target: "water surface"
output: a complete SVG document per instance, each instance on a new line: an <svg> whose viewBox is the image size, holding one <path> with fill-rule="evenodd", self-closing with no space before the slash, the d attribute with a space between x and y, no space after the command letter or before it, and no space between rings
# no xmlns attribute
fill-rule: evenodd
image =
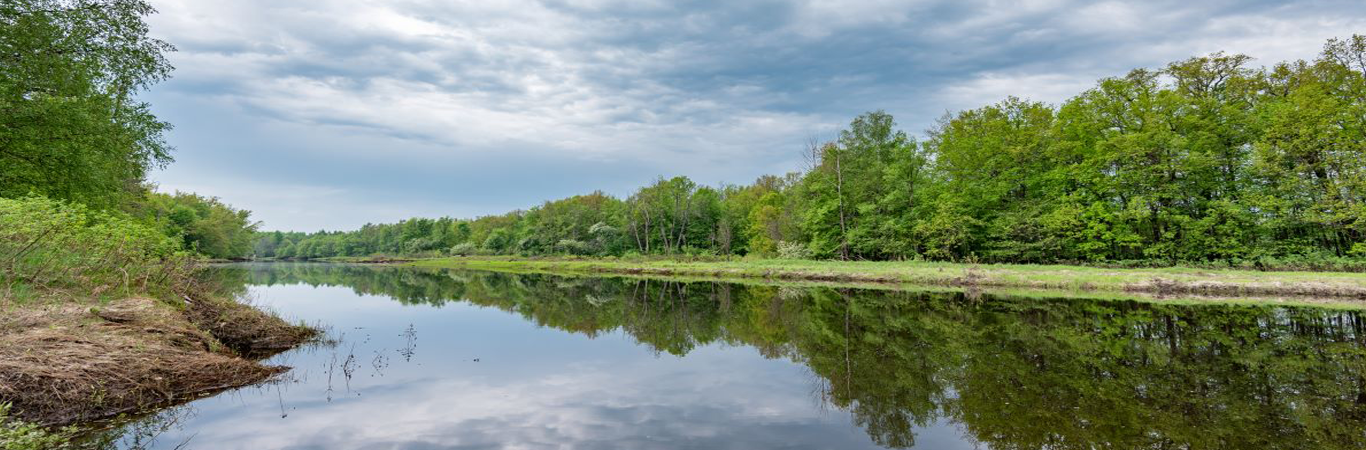
<svg viewBox="0 0 1366 450"><path fill-rule="evenodd" d="M1229 304L1194 305L825 288L803 288L622 278L593 278L326 264L244 264L215 269L217 279L288 317L330 326L335 343L289 351L268 361L294 367L284 381L225 393L164 411L124 429L124 448L151 442L151 448L308 449L861 449L894 448L952 449L1264 449L1365 448L1366 444L1366 340L1358 311Z"/></svg>

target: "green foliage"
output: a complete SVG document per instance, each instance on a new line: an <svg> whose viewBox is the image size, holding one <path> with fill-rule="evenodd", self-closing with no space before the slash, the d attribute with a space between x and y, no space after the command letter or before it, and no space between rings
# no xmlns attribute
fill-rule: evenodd
<svg viewBox="0 0 1366 450"><path fill-rule="evenodd" d="M777 254L780 259L811 259L811 253L806 246L798 243L794 243L781 241L777 243Z"/></svg>
<svg viewBox="0 0 1366 450"><path fill-rule="evenodd" d="M839 141L822 144L814 143L808 148L814 167L802 178L796 195L803 205L801 228L811 239L809 243L815 255L823 257L884 259L906 257L911 250L905 244L913 211L919 199L926 160L920 152L916 143L903 132L896 130L893 118L882 110L858 116L840 135Z"/></svg>
<svg viewBox="0 0 1366 450"><path fill-rule="evenodd" d="M179 253L177 244L159 230L118 214L92 210L84 206L38 197L20 199L0 199L0 256L0 283L0 298L23 297L26 292L43 292L51 290L71 290L99 296L125 296L143 293L168 293L174 291L189 270L189 262Z"/></svg>
<svg viewBox="0 0 1366 450"><path fill-rule="evenodd" d="M53 431L35 425L12 419L8 415L10 404L0 404L0 450L47 450L61 448L66 448L74 433L72 430L61 430Z"/></svg>
<svg viewBox="0 0 1366 450"><path fill-rule="evenodd" d="M256 241L255 231L258 225L249 220L250 211L236 209L214 198L188 193L167 194L151 192L142 200L133 204L130 208L133 214L163 230L167 235L178 240L183 248L209 257L222 259L246 257L250 254Z"/></svg>
<svg viewBox="0 0 1366 450"><path fill-rule="evenodd" d="M500 228L492 231L483 243L483 248L494 253L504 253L512 250L513 240L513 236L510 230L504 228Z"/></svg>
<svg viewBox="0 0 1366 450"><path fill-rule="evenodd" d="M154 10L143 0L8 0L0 4L0 96L0 190L0 197L18 197L34 193L62 200L81 202L100 209L114 208L140 193L140 183L148 171L172 161L162 134L170 127L152 115L147 104L137 101L135 93L167 78L172 69L164 55L174 49L167 43L148 37L143 17Z"/></svg>
<svg viewBox="0 0 1366 450"><path fill-rule="evenodd" d="M469 256L478 254L478 248L473 243L463 242L454 246L450 249L449 254L455 256Z"/></svg>
<svg viewBox="0 0 1366 450"><path fill-rule="evenodd" d="M244 211L236 211L215 199L177 193L173 196L154 193L143 182L148 171L171 162L170 149L162 135L170 126L151 115L148 105L135 99L139 92L169 77L172 69L165 56L175 48L149 36L144 17L156 11L145 0L16 0L0 3L0 168L0 198L21 198L35 195L108 212L122 211L163 230L186 248L211 257L236 257L248 254L254 228Z"/></svg>
<svg viewBox="0 0 1366 450"><path fill-rule="evenodd" d="M782 228L784 221L782 195L774 190L763 194L755 205L751 206L747 219L749 225L745 234L748 239L748 251L762 255L771 255L778 251L778 244L784 236Z"/></svg>
<svg viewBox="0 0 1366 450"><path fill-rule="evenodd" d="M589 246L581 241L570 239L563 239L555 244L555 249L557 253L572 255L585 255L590 253Z"/></svg>

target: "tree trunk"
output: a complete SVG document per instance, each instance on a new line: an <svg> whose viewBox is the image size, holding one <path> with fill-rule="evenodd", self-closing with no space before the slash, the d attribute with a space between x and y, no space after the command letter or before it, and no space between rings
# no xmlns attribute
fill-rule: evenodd
<svg viewBox="0 0 1366 450"><path fill-rule="evenodd" d="M839 207L839 214L841 233L841 260L849 260L846 218L844 202L844 198L842 193L843 177L840 155L838 151L831 149L835 155L837 187L837 195Z"/></svg>

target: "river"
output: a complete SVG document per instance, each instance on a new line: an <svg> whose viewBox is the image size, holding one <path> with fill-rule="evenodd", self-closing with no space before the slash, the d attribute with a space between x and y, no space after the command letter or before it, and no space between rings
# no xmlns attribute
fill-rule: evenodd
<svg viewBox="0 0 1366 450"><path fill-rule="evenodd" d="M896 448L941 449L1301 449L1366 447L1366 327L1359 311L1255 304L1192 304L991 295L948 291L919 292L622 278L599 278L351 265L271 263L226 265L211 270L226 292L247 297L289 319L322 324L332 339L273 356L268 362L295 368L278 381L203 398L127 423L112 432L121 448L290 449L859 449Z"/></svg>

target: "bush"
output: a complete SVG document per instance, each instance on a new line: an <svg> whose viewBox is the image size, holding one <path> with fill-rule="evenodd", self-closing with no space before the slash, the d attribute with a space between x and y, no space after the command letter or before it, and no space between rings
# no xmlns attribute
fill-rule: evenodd
<svg viewBox="0 0 1366 450"><path fill-rule="evenodd" d="M453 256L468 256L477 254L478 248L473 243L467 242L457 244L449 250L449 254Z"/></svg>
<svg viewBox="0 0 1366 450"><path fill-rule="evenodd" d="M781 241L777 244L778 257L782 259L811 259L812 255L810 249L806 246L800 243Z"/></svg>
<svg viewBox="0 0 1366 450"><path fill-rule="evenodd" d="M41 197L30 197L21 199L0 199L0 256L0 295L0 299L19 298L37 293L61 289L76 291L94 296L126 296L145 293L162 294L180 290L177 285L187 282L194 263L187 253L179 252L177 242L157 229L119 215L89 210L82 205L70 204Z"/></svg>
<svg viewBox="0 0 1366 450"><path fill-rule="evenodd" d="M557 242L555 246L556 252L572 255L585 255L590 253L588 245L581 241L570 239L565 239Z"/></svg>
<svg viewBox="0 0 1366 450"><path fill-rule="evenodd" d="M691 258L704 258L714 256L716 255L714 251L710 249L696 247L690 246L684 246L681 250L682 254Z"/></svg>

